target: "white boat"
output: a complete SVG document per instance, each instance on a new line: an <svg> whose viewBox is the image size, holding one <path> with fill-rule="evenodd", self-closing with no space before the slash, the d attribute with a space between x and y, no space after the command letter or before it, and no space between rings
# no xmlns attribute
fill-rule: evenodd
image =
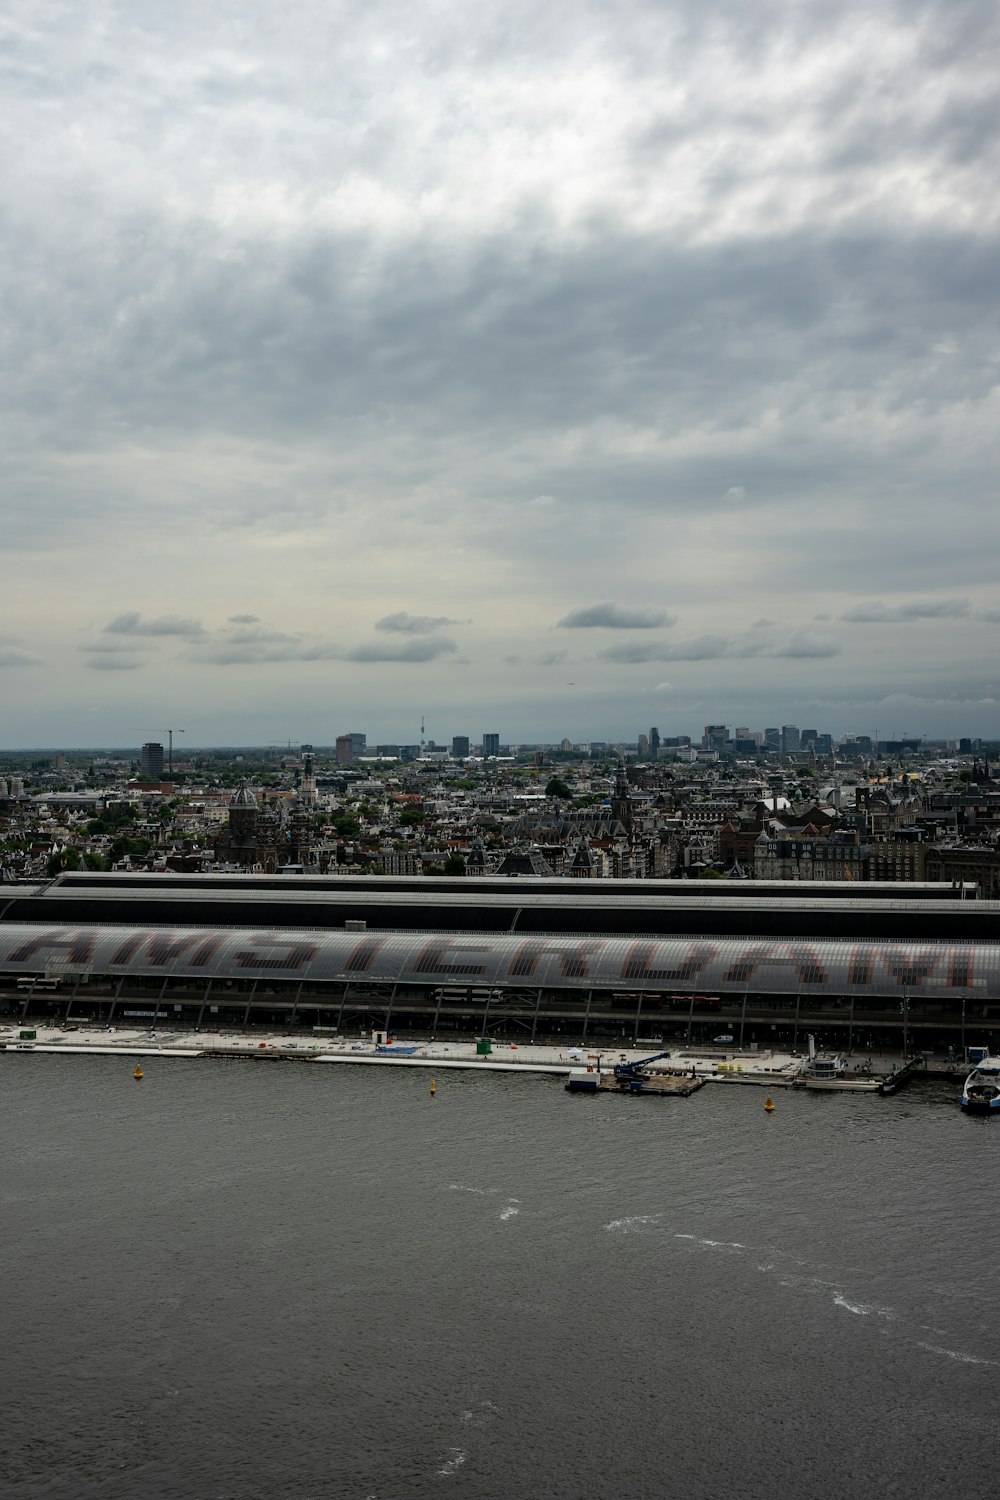
<svg viewBox="0 0 1000 1500"><path fill-rule="evenodd" d="M1000 1057L986 1055L982 1057L965 1080L960 1103L963 1110L970 1113L985 1114L996 1112L1000 1115Z"/></svg>

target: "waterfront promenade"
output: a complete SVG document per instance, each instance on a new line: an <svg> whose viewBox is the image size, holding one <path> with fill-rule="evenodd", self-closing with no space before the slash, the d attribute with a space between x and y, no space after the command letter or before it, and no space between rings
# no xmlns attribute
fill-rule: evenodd
<svg viewBox="0 0 1000 1500"><path fill-rule="evenodd" d="M518 1044L494 1042L488 1054L477 1053L477 1041L398 1042L387 1047L369 1039L235 1031L205 1031L42 1027L26 1028L10 1025L0 1028L0 1050L56 1056L103 1055L137 1059L293 1062L494 1072L568 1075L572 1070L589 1067L607 1069L667 1051L655 1067L662 1072L693 1074L708 1081L780 1087L792 1085L808 1061L804 1052L739 1050L730 1046L686 1047L651 1040L635 1048L592 1048L538 1043ZM850 1067L860 1073L889 1074L904 1063L898 1052L858 1052L851 1054ZM925 1071L932 1076L962 1076L962 1065L931 1057Z"/></svg>

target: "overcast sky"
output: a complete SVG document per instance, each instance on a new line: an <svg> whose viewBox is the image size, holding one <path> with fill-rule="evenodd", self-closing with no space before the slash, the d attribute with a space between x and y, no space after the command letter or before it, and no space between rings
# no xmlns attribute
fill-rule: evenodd
<svg viewBox="0 0 1000 1500"><path fill-rule="evenodd" d="M329 741L345 729L403 743L464 733L527 741L699 732L705 721L903 734L1000 734L998 209L997 9L985 1L672 3L241 0L7 0L0 26L5 170L0 181L4 498L0 746L133 744L183 726L186 744Z"/></svg>

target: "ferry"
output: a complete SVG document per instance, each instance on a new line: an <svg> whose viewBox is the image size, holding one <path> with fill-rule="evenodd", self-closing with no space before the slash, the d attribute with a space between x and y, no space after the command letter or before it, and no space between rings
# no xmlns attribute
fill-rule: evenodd
<svg viewBox="0 0 1000 1500"><path fill-rule="evenodd" d="M960 1103L963 1110L970 1113L983 1114L1000 1113L1000 1057L986 1055L979 1060L965 1081Z"/></svg>

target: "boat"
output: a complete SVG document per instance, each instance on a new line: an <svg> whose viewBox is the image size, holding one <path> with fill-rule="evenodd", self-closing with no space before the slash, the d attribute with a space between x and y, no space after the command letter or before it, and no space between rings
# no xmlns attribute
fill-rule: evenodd
<svg viewBox="0 0 1000 1500"><path fill-rule="evenodd" d="M814 1090L846 1092L878 1092L883 1081L881 1075L875 1075L870 1072L858 1072L850 1068L848 1055L842 1052L821 1052L816 1049L814 1038L810 1035L808 1039L808 1061L794 1082L794 1086Z"/></svg>
<svg viewBox="0 0 1000 1500"><path fill-rule="evenodd" d="M979 1060L964 1082L960 1103L962 1109L969 1113L983 1114L1000 1113L1000 1057L987 1055Z"/></svg>

